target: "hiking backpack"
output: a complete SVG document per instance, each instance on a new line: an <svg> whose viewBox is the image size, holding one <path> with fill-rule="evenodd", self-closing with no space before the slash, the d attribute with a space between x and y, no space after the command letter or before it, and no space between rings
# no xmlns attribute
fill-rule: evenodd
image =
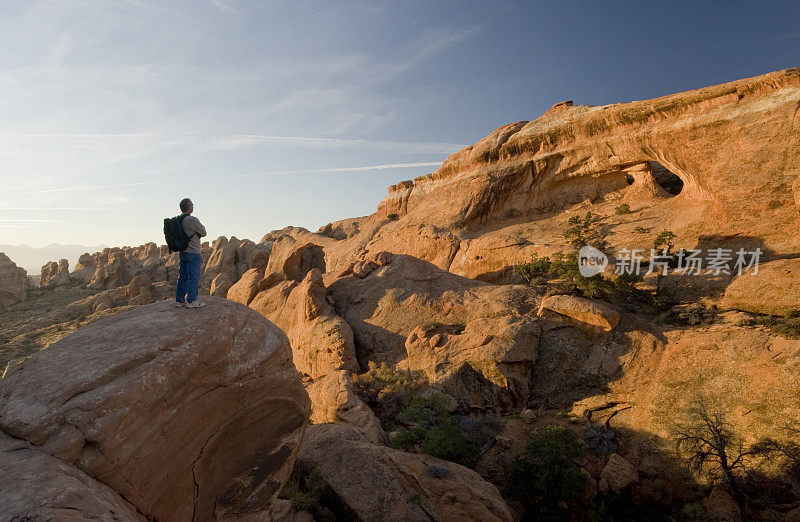
<svg viewBox="0 0 800 522"><path fill-rule="evenodd" d="M184 252L188 246L190 238L185 232L182 223L183 219L189 214L183 214L176 217L164 219L164 232L166 243L171 253L172 252Z"/></svg>

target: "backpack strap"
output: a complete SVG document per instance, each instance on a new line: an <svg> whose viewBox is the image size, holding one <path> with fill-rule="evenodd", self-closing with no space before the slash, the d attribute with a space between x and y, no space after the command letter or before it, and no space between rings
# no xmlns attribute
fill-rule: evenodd
<svg viewBox="0 0 800 522"><path fill-rule="evenodd" d="M189 214L185 214L185 213L177 217L178 221L181 223L182 226L182 223L185 218L189 216ZM194 236L199 234L196 232L189 236L186 236L190 239ZM185 235L185 230L184 233Z"/></svg>

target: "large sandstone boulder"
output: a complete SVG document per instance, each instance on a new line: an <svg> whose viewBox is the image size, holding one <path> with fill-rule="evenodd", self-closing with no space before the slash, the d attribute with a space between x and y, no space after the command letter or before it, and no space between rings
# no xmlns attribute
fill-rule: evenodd
<svg viewBox="0 0 800 522"><path fill-rule="evenodd" d="M251 268L243 274L241 278L227 291L227 299L247 305L253 300L259 291L259 282L263 280L264 273L263 269L255 268Z"/></svg>
<svg viewBox="0 0 800 522"><path fill-rule="evenodd" d="M235 264L236 258L236 246L234 242L235 238L229 239L222 236L212 242L212 251L209 257L205 259L204 269L201 278L200 285L204 292L208 292L216 296L224 297L230 287L238 278L238 271Z"/></svg>
<svg viewBox="0 0 800 522"><path fill-rule="evenodd" d="M584 369L579 377L573 371L548 368L548 364L542 365L542 379L551 374L581 390L585 398L574 403L573 414L584 415L591 411L594 419L600 421L612 415L614 424L667 437L671 436L670 426L698 399L702 399L711 413L722 413L734 432L753 442L763 437L780 438L800 416L800 406L796 399L800 394L800 340L783 338L764 329L723 324L701 329L675 329L653 337L644 335L637 338L635 331L630 330L633 318L623 313L623 319L615 330L598 338L586 355L577 351L574 361L588 360L604 375L605 389L587 390L586 384L597 378ZM562 357L587 343L585 334L567 335L563 328L558 345L553 337L559 330L543 334L538 360L553 361L552 351L557 345ZM561 390L553 386L537 388L537 394L560 394ZM603 336L621 339L612 346L603 341ZM627 348L621 343L623 334L630 339ZM573 364L573 368L587 367L585 363Z"/></svg>
<svg viewBox="0 0 800 522"><path fill-rule="evenodd" d="M597 396L608 399L605 393L609 387L609 383L615 383L628 372L632 372L626 383L636 387L653 368L640 367L631 363L645 358L666 346L667 339L657 326L633 314L622 313L619 324L610 332L594 327L588 328L582 323L572 323L562 316L539 318L542 330L537 349L537 361L532 371L530 404L537 407L556 408L568 407L577 401ZM620 394L615 401L602 402L603 414L612 414L618 408L630 407L628 396Z"/></svg>
<svg viewBox="0 0 800 522"><path fill-rule="evenodd" d="M82 280L84 284L89 284L91 281L97 268L99 253L94 254L84 253L79 258L72 275L74 278ZM42 277L40 280L44 278L44 266Z"/></svg>
<svg viewBox="0 0 800 522"><path fill-rule="evenodd" d="M722 309L732 309L754 313L762 313L781 316L788 316L794 313L800 313L800 259L794 258L771 261L759 264L757 273L749 271L735 277L725 290L724 296L720 304Z"/></svg>
<svg viewBox="0 0 800 522"><path fill-rule="evenodd" d="M325 256L322 245L327 242L319 239L331 241L321 236L313 242L304 238L299 239L287 235L276 240L273 245L266 269L266 274L277 273L284 275L289 280L301 281L311 269L318 269L322 272L326 272Z"/></svg>
<svg viewBox="0 0 800 522"><path fill-rule="evenodd" d="M569 295L553 295L544 298L541 303L538 311L538 315L542 316L545 310L549 310L572 318L583 323L599 327L606 331L611 331L616 327L620 320L620 316L618 312L607 305L601 302Z"/></svg>
<svg viewBox="0 0 800 522"><path fill-rule="evenodd" d="M603 468L600 475L601 480L605 480L605 483L611 491L618 494L623 490L634 484L639 482L639 477L637 471L631 463L617 453L613 453L606 464Z"/></svg>
<svg viewBox="0 0 800 522"><path fill-rule="evenodd" d="M298 465L308 469L318 469L339 500L356 521L434 521L457 520L512 521L511 514L495 486L483 480L478 473L462 466L425 455L407 453L388 447L371 444L355 428L342 424L321 424L312 426L307 430L298 458Z"/></svg>
<svg viewBox="0 0 800 522"><path fill-rule="evenodd" d="M30 281L25 270L19 267L4 254L0 252L0 310L16 302L25 300L31 287Z"/></svg>
<svg viewBox="0 0 800 522"><path fill-rule="evenodd" d="M530 386L533 367L536 361L538 345L542 330L540 325L530 317L511 315L498 318L478 318L462 326L434 325L414 329L406 340L405 345L408 357L398 365L406 369L423 371L432 382L440 382L456 396L467 398L472 406L483 408L496 408L502 406L525 405L530 396Z"/></svg>
<svg viewBox="0 0 800 522"><path fill-rule="evenodd" d="M338 422L346 423L354 427L371 442L377 444L388 444L388 439L382 428L379 420L372 410L367 406L355 392L350 374L345 370L336 370L321 378L308 384L306 388L312 403L311 421L315 424Z"/></svg>
<svg viewBox="0 0 800 522"><path fill-rule="evenodd" d="M126 296L130 305L141 305L149 303L152 298L151 282L149 277L145 274L139 274L133 278L126 288Z"/></svg>
<svg viewBox="0 0 800 522"><path fill-rule="evenodd" d="M143 521L147 519L136 511L136 507L124 500L117 492L68 463L41 451L29 443L8 436L0 431L0 511L6 520L110 520Z"/></svg>
<svg viewBox="0 0 800 522"><path fill-rule="evenodd" d="M263 245L258 245L249 240L240 240L233 236L229 239L223 236L213 242L210 253L204 256L205 262L200 282L200 288L203 293L207 292L211 295L225 297L230 289L240 278L248 270L255 268L263 273L271 250L271 246Z"/></svg>
<svg viewBox="0 0 800 522"><path fill-rule="evenodd" d="M370 360L395 365L407 357L406 341L414 329L423 325L427 329L434 323L463 326L475 319L486 317L498 317L527 314L535 309L536 295L530 287L509 285L497 286L451 274L428 262L406 255L396 255L384 265L376 268L362 278L352 275L346 275L330 283L329 288L336 312L353 328L360 364L365 368Z"/></svg>
<svg viewBox="0 0 800 522"><path fill-rule="evenodd" d="M169 301L143 306L100 320L60 341L18 365L12 365L0 383L0 431L33 447L73 468L58 488L67 492L76 482L68 477L81 473L109 487L146 517L161 520L214 520L268 510L291 470L309 411L309 401L290 358L290 349L285 334L257 314L236 303L210 298L206 307L198 310L174 309ZM40 494L2 493L33 508L49 504L47 489ZM109 504L99 496L96 503Z"/></svg>
<svg viewBox="0 0 800 522"><path fill-rule="evenodd" d="M381 229L379 233L367 244L365 250L371 253L390 251L394 253L411 255L429 261L438 267L447 270L459 248L460 242L448 228L434 226L425 224L403 225L392 223Z"/></svg>
<svg viewBox="0 0 800 522"><path fill-rule="evenodd" d="M294 363L298 370L313 379L318 378L340 369L356 372L358 368L352 329L336 312L328 300L328 291L318 268L313 268L301 282L287 280L271 285L258 293L248 305L269 319L286 332L292 346Z"/></svg>

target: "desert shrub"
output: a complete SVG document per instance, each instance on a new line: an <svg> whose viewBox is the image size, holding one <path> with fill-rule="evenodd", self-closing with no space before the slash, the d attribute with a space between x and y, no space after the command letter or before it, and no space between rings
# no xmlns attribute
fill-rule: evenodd
<svg viewBox="0 0 800 522"><path fill-rule="evenodd" d="M679 520L685 520L689 521L704 520L706 519L706 512L701 503L699 502L691 502L683 505L681 510L679 514Z"/></svg>
<svg viewBox="0 0 800 522"><path fill-rule="evenodd" d="M702 303L697 303L685 307L669 309L662 318L662 321L668 323L680 326L705 326L713 324L718 319L718 310L706 307Z"/></svg>
<svg viewBox="0 0 800 522"><path fill-rule="evenodd" d="M775 322L771 329L774 333L790 339L800 339L800 319L796 318L787 318Z"/></svg>
<svg viewBox="0 0 800 522"><path fill-rule="evenodd" d="M772 333L791 339L800 339L800 318L794 317L778 317L765 314L759 314L754 317L754 324L768 327Z"/></svg>
<svg viewBox="0 0 800 522"><path fill-rule="evenodd" d="M644 303L650 302L651 298L634 286L641 279L640 275L624 273L612 281L601 273L588 278L581 275L578 263L578 255L575 251L565 254L559 251L554 253L551 257L539 257L534 255L529 263L515 265L515 271L530 285L540 285L557 278L557 281L548 288L547 295L560 294L576 295L588 298L602 299L620 304L633 302Z"/></svg>
<svg viewBox="0 0 800 522"><path fill-rule="evenodd" d="M625 203L623 203L615 208L615 214L618 215L622 215L632 213L632 211L629 204Z"/></svg>
<svg viewBox="0 0 800 522"><path fill-rule="evenodd" d="M538 254L534 253L530 262L517 265L514 268L515 273L519 275L527 284L532 285L541 284L554 275L553 264L548 256L540 258Z"/></svg>
<svg viewBox="0 0 800 522"><path fill-rule="evenodd" d="M421 450L426 454L457 463L470 468L476 466L480 453L480 449L468 443L458 422L451 418L451 419L439 425L434 426L425 431L419 442Z"/></svg>
<svg viewBox="0 0 800 522"><path fill-rule="evenodd" d="M670 292L660 287L660 283L659 286L652 294L651 305L655 313L660 313L669 310L678 303ZM659 273L659 282L660 282L661 277Z"/></svg>
<svg viewBox="0 0 800 522"><path fill-rule="evenodd" d="M421 325L421 329L426 333L431 332L439 328L444 328L445 332L451 335L459 335L463 333L466 327L467 326L461 323L453 324L445 324L438 322L428 322Z"/></svg>
<svg viewBox="0 0 800 522"><path fill-rule="evenodd" d="M399 220L399 215L395 213L392 213L387 216L388 219L393 221L398 220Z"/></svg>
<svg viewBox="0 0 800 522"><path fill-rule="evenodd" d="M659 250L665 249L668 255L672 253L672 248L674 248L673 240L677 237L672 231L664 230L658 234L654 240L653 247L654 249Z"/></svg>
<svg viewBox="0 0 800 522"><path fill-rule="evenodd" d="M641 226L636 226L635 228L634 226L633 232L638 233L647 233L648 231L649 230Z"/></svg>
<svg viewBox="0 0 800 522"><path fill-rule="evenodd" d="M619 446L615 432L603 424L595 422L590 422L586 427L582 436L584 442L587 447L599 455L609 455L618 451Z"/></svg>
<svg viewBox="0 0 800 522"><path fill-rule="evenodd" d="M600 223L600 216L587 212L583 217L579 216L572 216L568 221L569 226L565 231L563 235L565 239L569 240L572 245L579 248L585 245L590 245L602 249L605 245L605 236L604 231Z"/></svg>
<svg viewBox="0 0 800 522"><path fill-rule="evenodd" d="M413 445L419 445L420 450L424 453L469 467L475 467L480 453L479 447L468 442L460 423L460 416L456 414L457 405L453 399L445 394L436 390L432 390L425 394L414 398L397 414L397 420L404 424L393 439L391 444L406 451Z"/></svg>
<svg viewBox="0 0 800 522"><path fill-rule="evenodd" d="M327 223L329 224L325 225L319 233L320 235L328 237L332 237L333 233L333 230L332 223Z"/></svg>
<svg viewBox="0 0 800 522"><path fill-rule="evenodd" d="M585 479L577 462L584 457L585 450L584 445L579 436L565 427L557 425L547 425L531 436L527 443L525 453L514 461L507 487L509 495L521 503L525 510L523 520L567 520L578 511L581 492ZM559 503L566 503L567 510L559 507Z"/></svg>
<svg viewBox="0 0 800 522"><path fill-rule="evenodd" d="M370 405L381 420L385 427L390 427L402 408L414 398L429 388L430 384L422 372L406 370L396 370L389 368L384 362L379 365L369 361L368 371L363 374L354 376L353 383L355 392L366 402Z"/></svg>
<svg viewBox="0 0 800 522"><path fill-rule="evenodd" d="M329 487L325 481L323 475L318 469L313 469L309 474L305 476L301 482L300 489L291 496L292 507L297 510L302 510L314 514L318 508L323 497L329 493Z"/></svg>

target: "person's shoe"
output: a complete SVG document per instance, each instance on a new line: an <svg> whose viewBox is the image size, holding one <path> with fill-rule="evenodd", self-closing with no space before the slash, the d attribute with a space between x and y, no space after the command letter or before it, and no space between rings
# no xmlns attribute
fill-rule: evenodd
<svg viewBox="0 0 800 522"><path fill-rule="evenodd" d="M200 308L205 306L207 304L204 302L200 302L199 300L195 300L195 301L186 303L186 308L191 308L189 309L196 308Z"/></svg>
<svg viewBox="0 0 800 522"><path fill-rule="evenodd" d="M185 307L186 303L178 301L174 301L174 305L172 305L176 308L181 308Z"/></svg>

